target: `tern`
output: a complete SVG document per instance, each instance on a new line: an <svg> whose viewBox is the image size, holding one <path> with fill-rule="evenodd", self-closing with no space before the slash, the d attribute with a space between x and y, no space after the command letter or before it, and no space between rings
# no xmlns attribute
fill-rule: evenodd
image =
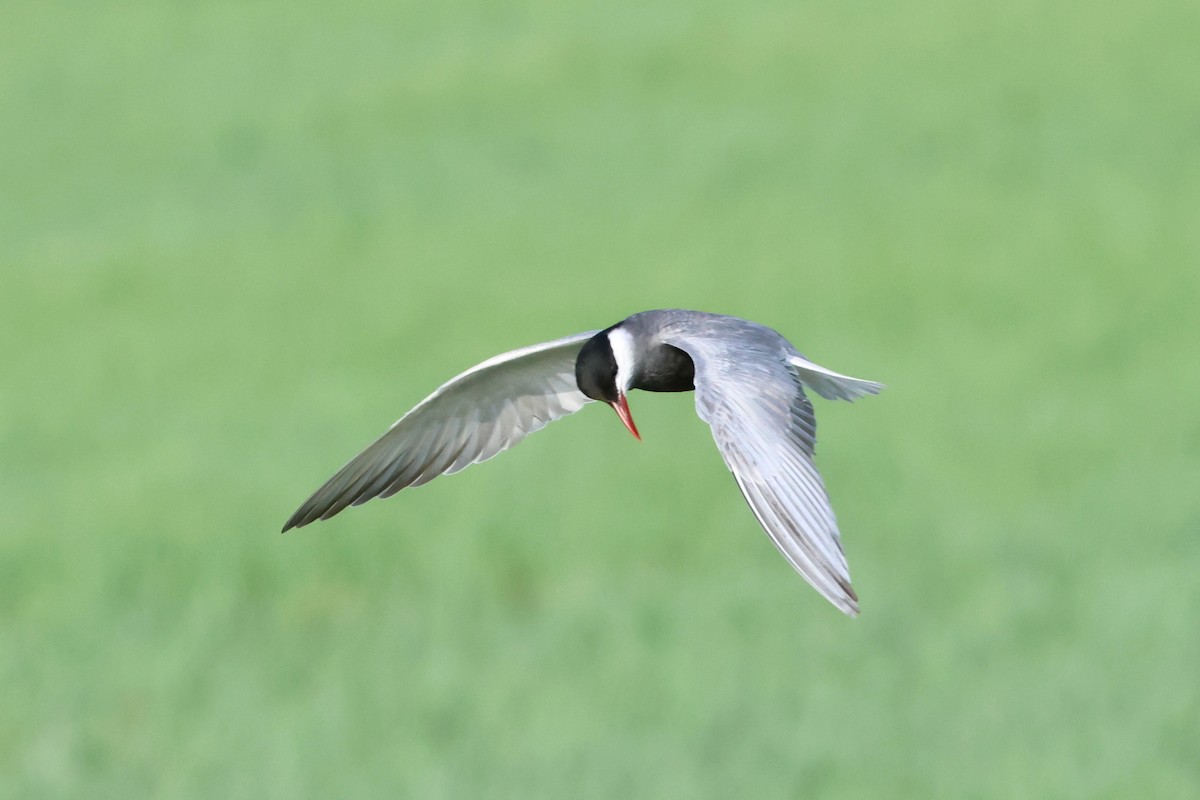
<svg viewBox="0 0 1200 800"><path fill-rule="evenodd" d="M329 518L349 506L384 497L491 458L554 420L575 412L594 400L609 404L632 435L641 439L626 398L632 389L656 392L694 391L697 415L710 425L718 450L758 521L787 561L819 592L844 613L857 616L858 608L833 510L814 462L817 423L805 387L826 399L851 400L881 391L883 384L835 373L807 359L774 329L742 318L689 310L673 309L639 312L603 330L589 331L499 354L454 377L423 400L321 486L285 523L284 531Z"/></svg>

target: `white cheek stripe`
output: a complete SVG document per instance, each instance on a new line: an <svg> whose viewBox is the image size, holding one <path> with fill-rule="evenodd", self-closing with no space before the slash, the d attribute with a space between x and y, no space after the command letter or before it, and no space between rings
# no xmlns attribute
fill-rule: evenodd
<svg viewBox="0 0 1200 800"><path fill-rule="evenodd" d="M635 360L635 344L633 336L627 331L621 328L615 328L607 334L617 367L616 382L617 389L622 393L626 392L633 377Z"/></svg>

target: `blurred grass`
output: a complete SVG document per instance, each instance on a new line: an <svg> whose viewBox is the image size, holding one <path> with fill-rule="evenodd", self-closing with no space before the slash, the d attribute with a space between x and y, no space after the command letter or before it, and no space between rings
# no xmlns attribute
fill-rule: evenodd
<svg viewBox="0 0 1200 800"><path fill-rule="evenodd" d="M1200 785L1200 499L1196 306L1200 300L1200 119L1196 4L751 3L456 3L16 5L0 27L0 385L0 797L1128 797L1194 797ZM592 408L487 465L282 538L279 524L326 475L444 378L494 353L666 305L737 313L775 326L821 364L890 384L885 395L851 406L820 403L821 465L837 508L865 614L844 620L790 571L746 513L686 395L635 397L642 446Z"/></svg>

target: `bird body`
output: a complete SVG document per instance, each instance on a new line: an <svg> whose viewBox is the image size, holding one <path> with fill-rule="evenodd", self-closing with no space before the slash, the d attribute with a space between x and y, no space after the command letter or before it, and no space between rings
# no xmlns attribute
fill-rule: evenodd
<svg viewBox="0 0 1200 800"><path fill-rule="evenodd" d="M804 386L827 399L852 399L881 390L881 384L841 375L809 361L774 329L736 317L678 309L639 312L602 331L591 331L498 355L455 377L426 398L318 489L285 524L284 531L330 517L347 507L454 472L506 449L552 420L577 411L593 399L609 403L632 434L640 439L626 399L631 389L660 392L696 391L696 413L710 425L718 448L754 514L784 557L823 595L847 614L857 615L857 598L851 586L835 518L813 460L816 432L814 414Z"/></svg>

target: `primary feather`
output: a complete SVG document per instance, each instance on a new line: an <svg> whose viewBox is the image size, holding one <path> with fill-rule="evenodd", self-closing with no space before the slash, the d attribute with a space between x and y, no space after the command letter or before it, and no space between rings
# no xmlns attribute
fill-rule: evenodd
<svg viewBox="0 0 1200 800"><path fill-rule="evenodd" d="M657 339L689 354L695 366L696 414L709 424L719 451L757 520L789 563L826 598L847 614L857 615L858 607L834 514L823 483L815 465L816 425L812 406L803 389L805 383L823 397L849 399L880 391L882 385L834 373L802 357L783 337L770 328L737 318L714 315L698 316L693 312L654 321Z"/></svg>
<svg viewBox="0 0 1200 800"><path fill-rule="evenodd" d="M389 496L404 488L419 485L443 474L449 474L496 455L552 421L577 411L590 401L576 386L574 369L577 353L595 330L500 354L466 371L444 384L390 427L388 431L339 470L298 509L284 525L283 531L333 516L351 504L358 505L377 496Z"/></svg>

